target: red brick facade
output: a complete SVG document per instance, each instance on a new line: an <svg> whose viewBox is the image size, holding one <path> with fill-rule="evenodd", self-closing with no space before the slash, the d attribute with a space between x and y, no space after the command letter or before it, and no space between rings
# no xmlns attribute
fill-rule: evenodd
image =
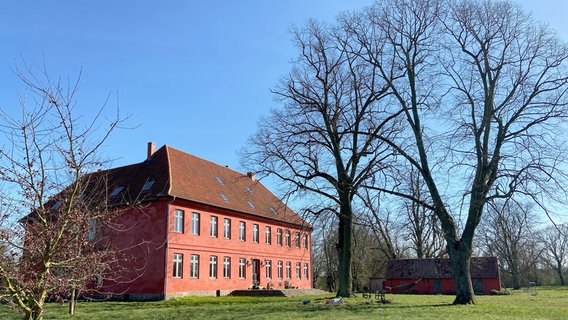
<svg viewBox="0 0 568 320"><path fill-rule="evenodd" d="M123 187L116 198L116 206L137 201L140 205L127 209L116 221L122 230L110 232L111 242L121 247L131 247L135 257L131 262L130 274L124 276L124 281L104 283L101 291L125 296L131 299L161 299L184 295L226 293L231 290L258 287L284 288L289 287L312 288L311 235L312 227L265 188L251 173L243 174L169 147L163 146L142 163L110 170L106 173L109 178L109 195L118 187Z"/></svg>

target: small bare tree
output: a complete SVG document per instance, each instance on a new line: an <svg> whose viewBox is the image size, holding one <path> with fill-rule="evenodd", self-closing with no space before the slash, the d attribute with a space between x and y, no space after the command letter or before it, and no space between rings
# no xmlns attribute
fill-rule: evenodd
<svg viewBox="0 0 568 320"><path fill-rule="evenodd" d="M111 222L118 212L107 207L104 180L88 174L99 169L103 166L99 151L112 132L124 121L117 112L115 117L108 120L108 124L102 126L103 107L96 112L93 120L84 124L76 107L75 96L78 90L80 75L73 81L52 80L44 67L39 74L26 70L17 69L18 76L26 86L26 93L20 97L21 105L19 115L14 115L4 111L0 112L1 130L6 140L0 151L0 188L2 195L0 239L5 246L4 258L0 260L0 278L4 287L5 299L15 304L25 315L25 319L43 319L44 303L50 296L65 293L72 289L94 288L97 277L102 277L105 269L120 257L105 241L101 233Z"/></svg>

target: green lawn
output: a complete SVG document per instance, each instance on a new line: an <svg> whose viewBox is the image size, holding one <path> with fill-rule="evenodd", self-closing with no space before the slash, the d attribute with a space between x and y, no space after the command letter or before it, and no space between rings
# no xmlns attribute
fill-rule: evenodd
<svg viewBox="0 0 568 320"><path fill-rule="evenodd" d="M348 299L341 305L324 304L325 299L333 296L292 297L288 298L276 297L263 298L253 297L191 297L159 302L83 302L78 304L76 314L72 316L67 315L67 306L52 303L48 304L45 319L260 319L319 319L334 320L376 318L395 319L457 319L462 320L473 319L477 320L488 319L568 319L568 287L538 287L535 293L523 291L511 291L511 295L495 296L477 296L477 305L461 306L452 306L453 296L431 295L387 295L390 304L382 304L361 297ZM6 306L0 306L0 319L21 319L22 315ZM304 305L303 300L310 300L310 304Z"/></svg>

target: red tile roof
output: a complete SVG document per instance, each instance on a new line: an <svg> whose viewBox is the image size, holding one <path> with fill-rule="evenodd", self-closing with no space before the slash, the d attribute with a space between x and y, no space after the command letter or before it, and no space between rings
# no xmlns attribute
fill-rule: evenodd
<svg viewBox="0 0 568 320"><path fill-rule="evenodd" d="M98 175L106 175L108 184L109 201L117 205L142 201L150 201L163 197L174 197L261 217L299 225L311 228L310 225L271 192L261 183L250 176L168 146L163 146L154 153L146 161L132 165L110 169L96 173ZM124 187L118 195L110 196L117 187ZM154 181L147 191L142 191L143 186L150 181Z"/></svg>

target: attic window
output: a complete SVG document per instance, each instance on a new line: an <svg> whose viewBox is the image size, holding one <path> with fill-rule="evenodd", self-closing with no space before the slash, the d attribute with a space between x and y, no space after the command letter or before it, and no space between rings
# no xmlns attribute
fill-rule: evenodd
<svg viewBox="0 0 568 320"><path fill-rule="evenodd" d="M114 197L118 195L124 188L123 186L119 186L114 189L114 190L110 195L110 197Z"/></svg>
<svg viewBox="0 0 568 320"><path fill-rule="evenodd" d="M253 192L253 190L248 186L246 186L246 190L250 193L252 194Z"/></svg>
<svg viewBox="0 0 568 320"><path fill-rule="evenodd" d="M252 208L255 209L256 208L252 202L248 200L247 201L248 205Z"/></svg>
<svg viewBox="0 0 568 320"><path fill-rule="evenodd" d="M62 203L61 201L57 201L51 208L52 211L56 210L60 207Z"/></svg>
<svg viewBox="0 0 568 320"><path fill-rule="evenodd" d="M272 207L270 207L270 211L275 215L277 215L278 214L276 210Z"/></svg>
<svg viewBox="0 0 568 320"><path fill-rule="evenodd" d="M154 180L150 180L146 182L142 188L141 192L148 191L154 183Z"/></svg>
<svg viewBox="0 0 568 320"><path fill-rule="evenodd" d="M216 175L216 179L220 184L224 185L225 184L221 177L217 176Z"/></svg>
<svg viewBox="0 0 568 320"><path fill-rule="evenodd" d="M222 194L224 193L219 193L220 196L224 201L229 202L229 200L226 195Z"/></svg>

